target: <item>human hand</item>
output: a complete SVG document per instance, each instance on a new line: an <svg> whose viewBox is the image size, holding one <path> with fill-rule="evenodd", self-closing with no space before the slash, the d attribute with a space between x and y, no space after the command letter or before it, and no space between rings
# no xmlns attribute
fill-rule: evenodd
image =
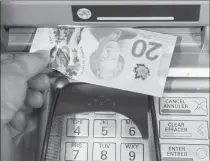
<svg viewBox="0 0 210 161"><path fill-rule="evenodd" d="M25 119L25 115L19 110L25 106L28 108L40 108L43 104L43 100L44 100L42 92L50 88L50 81L47 75L43 74L40 74L46 67L49 62L50 54L42 51L42 52L30 54L11 54L12 56L8 58L1 61L1 141L1 146L4 146L1 151L1 161L13 161L15 156L14 155L14 146L11 134L9 130L9 125L21 132L25 128L26 124Z"/></svg>

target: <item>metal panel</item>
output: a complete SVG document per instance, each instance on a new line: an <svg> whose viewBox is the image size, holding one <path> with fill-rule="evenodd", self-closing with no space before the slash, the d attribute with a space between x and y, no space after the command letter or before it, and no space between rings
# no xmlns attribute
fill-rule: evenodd
<svg viewBox="0 0 210 161"><path fill-rule="evenodd" d="M161 23L168 22L197 22L199 21L200 11L200 5L72 5L71 8L72 8L73 16L73 20L76 22L114 22L112 21L121 22L127 22L131 21L136 22L163 22ZM88 13L90 17L85 17L87 16ZM80 18L84 16L85 19ZM109 11L111 12L106 12Z"/></svg>
<svg viewBox="0 0 210 161"><path fill-rule="evenodd" d="M4 2L2 5L2 24L10 26L48 26L67 25L71 25L76 26L80 25L85 26L102 26L100 25L107 26L143 26L183 26L205 26L209 24L209 1L56 1L13 1L9 2ZM71 5L86 5L84 4L91 5L178 5L192 5L194 4L201 5L200 20L197 22L167 22L169 23L161 22L103 22L100 23L96 22L86 22L78 23L74 22L72 16Z"/></svg>

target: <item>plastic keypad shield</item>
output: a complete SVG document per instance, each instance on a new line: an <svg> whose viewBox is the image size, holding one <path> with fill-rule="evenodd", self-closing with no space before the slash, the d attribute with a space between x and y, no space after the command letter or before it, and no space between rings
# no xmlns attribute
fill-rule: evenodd
<svg viewBox="0 0 210 161"><path fill-rule="evenodd" d="M61 90L58 100L57 100L51 129L50 138L48 145L48 152L46 156L46 161L122 161L126 160L137 161L143 161L145 160L152 161L154 156L154 151L153 137L151 134L153 133L152 126L151 115L148 102L148 96L98 86L83 84L78 84L74 85L68 85Z"/></svg>

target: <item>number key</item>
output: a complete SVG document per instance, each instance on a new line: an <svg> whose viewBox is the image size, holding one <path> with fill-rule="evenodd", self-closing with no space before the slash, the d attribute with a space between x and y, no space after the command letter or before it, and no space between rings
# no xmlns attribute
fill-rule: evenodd
<svg viewBox="0 0 210 161"><path fill-rule="evenodd" d="M111 137L109 138L115 137L116 121L117 120L106 119L102 120L102 119L98 120L94 120L94 137Z"/></svg>
<svg viewBox="0 0 210 161"><path fill-rule="evenodd" d="M130 137L141 138L142 136L138 128L133 122L133 121L129 119L124 119L126 120L122 120L122 131L121 136L124 137Z"/></svg>
<svg viewBox="0 0 210 161"><path fill-rule="evenodd" d="M135 143L124 143L126 144L121 144L121 161L141 161L145 160L143 159L143 155L144 151L143 153L144 147L143 149L143 144Z"/></svg>
<svg viewBox="0 0 210 161"><path fill-rule="evenodd" d="M93 148L93 161L115 161L115 156L116 152L115 143L94 143Z"/></svg>
<svg viewBox="0 0 210 161"><path fill-rule="evenodd" d="M87 143L73 142L68 142L70 143L66 143L65 159L65 160L78 161L86 161L88 160L87 155L88 157L88 145Z"/></svg>
<svg viewBox="0 0 210 161"><path fill-rule="evenodd" d="M67 136L73 136L88 137L89 133L89 120L85 119L68 119L67 124Z"/></svg>

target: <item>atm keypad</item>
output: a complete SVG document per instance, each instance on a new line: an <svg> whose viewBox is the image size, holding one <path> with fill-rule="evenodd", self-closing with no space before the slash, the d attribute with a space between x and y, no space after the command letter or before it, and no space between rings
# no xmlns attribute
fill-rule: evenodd
<svg viewBox="0 0 210 161"><path fill-rule="evenodd" d="M140 132L135 124L131 120L124 116L120 114L112 112L94 112L87 114L81 114L66 116L62 119L63 124L62 129L60 155L59 161L129 161L151 161L151 158L147 155L150 153L145 153L145 149L147 152L150 150L149 146L149 140L143 139Z"/></svg>
<svg viewBox="0 0 210 161"><path fill-rule="evenodd" d="M196 96L193 94L182 94L182 97L180 97L180 94L166 93L164 97L159 99L155 99L156 111L157 118L159 130L160 145L161 151L162 161L169 161L173 160L178 161L210 161L209 152L209 94L196 94Z"/></svg>

